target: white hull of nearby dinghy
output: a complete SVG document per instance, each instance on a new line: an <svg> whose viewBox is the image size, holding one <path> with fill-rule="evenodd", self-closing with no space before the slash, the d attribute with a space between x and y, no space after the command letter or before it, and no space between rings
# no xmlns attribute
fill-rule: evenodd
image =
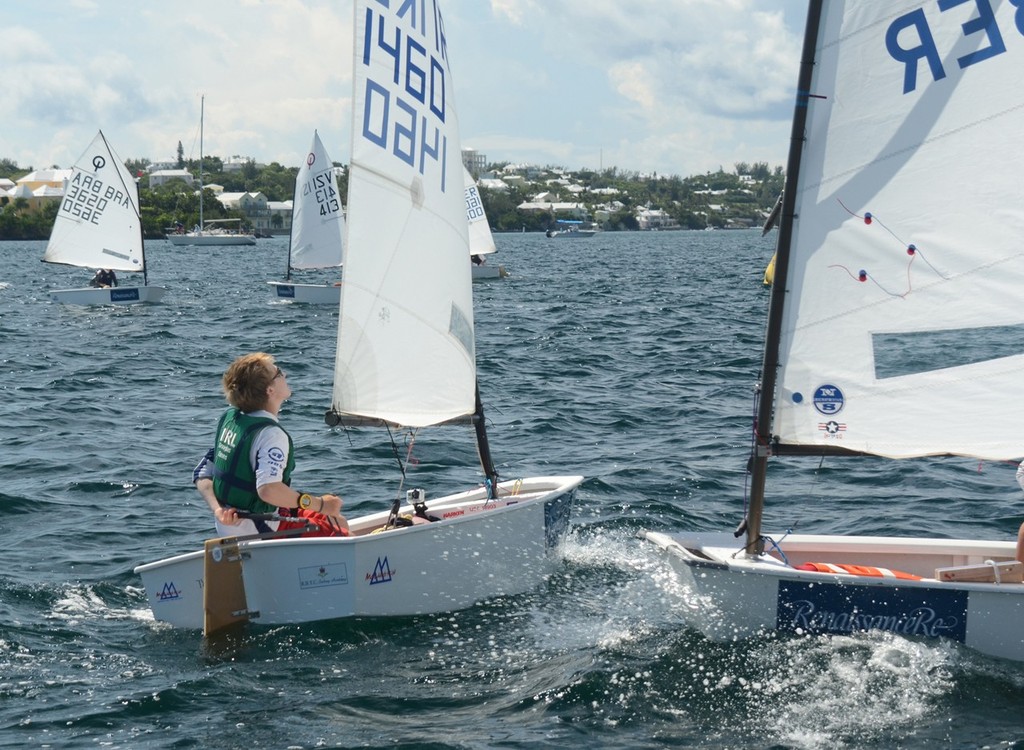
<svg viewBox="0 0 1024 750"><path fill-rule="evenodd" d="M59 290L50 290L49 295L52 301L68 304L89 305L101 305L105 304L124 305L159 302L163 297L166 291L164 287L146 286L121 286L117 287L86 288Z"/></svg>
<svg viewBox="0 0 1024 750"><path fill-rule="evenodd" d="M936 580L936 569L987 565L1014 560L1014 542L886 537L850 537L788 534L779 544L786 561L777 552L750 559L741 552L742 543L726 532L702 534L643 532L642 536L664 550L670 564L697 599L692 610L695 619L691 624L712 640L725 641L778 629L799 634L842 633L879 629L911 637L946 637L993 656L1024 661L1024 582L992 583ZM811 562L825 562L881 568L921 576L916 580L803 571L793 567Z"/></svg>
<svg viewBox="0 0 1024 750"><path fill-rule="evenodd" d="M272 281L268 282L274 289L274 297L279 300L311 304L326 304L339 305L341 285L327 284L298 284Z"/></svg>
<svg viewBox="0 0 1024 750"><path fill-rule="evenodd" d="M258 539L240 542L245 601L252 620L258 624L281 624L360 616L405 616L457 610L495 596L520 594L538 586L552 569L548 553L566 532L573 498L582 476L535 477L499 484L499 500L489 501L483 488L432 500L428 499L428 513L443 520L371 534L388 520L388 511L350 520L350 538L296 538ZM204 625L204 552L196 551L138 567L155 619L179 627L201 629ZM411 514L413 508L405 507L400 513Z"/></svg>

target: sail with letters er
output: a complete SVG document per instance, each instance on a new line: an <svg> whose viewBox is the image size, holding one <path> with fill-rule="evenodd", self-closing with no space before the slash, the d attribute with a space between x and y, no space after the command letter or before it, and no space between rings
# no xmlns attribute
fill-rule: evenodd
<svg viewBox="0 0 1024 750"><path fill-rule="evenodd" d="M925 3L898 0L882 3L813 0L809 6L778 235L745 509L737 532L646 532L682 579L707 602L691 623L714 639L777 630L806 634L887 630L895 634L946 638L994 656L1024 661L1024 586L1014 540L872 535L869 521L846 523L847 535L781 532L799 521L815 530L791 484L768 504L768 459L807 456L816 462L851 460L888 471L893 503L928 519L954 490L935 485L927 465L943 455L949 460L1017 462L1023 453L1024 401L1016 394L1024 377L1024 305L1024 214L1019 205L1019 171L1009 156L1024 147L1024 90L1018 81L1024 58L1015 3ZM895 470L915 489L934 487L934 501L916 510L906 500L907 488L891 482ZM815 503L831 497L816 475ZM763 515L770 509L776 533L763 532ZM849 509L857 498L841 498Z"/></svg>

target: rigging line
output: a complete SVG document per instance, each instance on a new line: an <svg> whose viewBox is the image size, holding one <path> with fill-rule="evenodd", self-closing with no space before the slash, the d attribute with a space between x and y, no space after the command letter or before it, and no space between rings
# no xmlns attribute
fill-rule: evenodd
<svg viewBox="0 0 1024 750"><path fill-rule="evenodd" d="M911 267L914 260L918 257L940 278L944 280L948 278L933 265L915 243L907 243L875 215L870 212L866 212L862 215L856 213L844 204L840 198L835 199L849 215L862 220L868 226L876 223L890 235L906 252L910 257L907 266L907 291L902 294L896 294L889 292L872 277L872 281L890 296L904 297L913 291L910 276ZM862 282L869 276L866 271L862 271L856 277Z"/></svg>
<svg viewBox="0 0 1024 750"><path fill-rule="evenodd" d="M788 528L781 538L777 541L772 537L768 535L761 535L760 538L762 541L767 542L769 546L777 552L781 559L787 566L791 566L786 555L781 547L781 543L792 533L792 528ZM745 552L745 547L732 553L731 557L734 559Z"/></svg>
<svg viewBox="0 0 1024 750"><path fill-rule="evenodd" d="M767 542L778 551L784 562L789 565L788 561L779 545L788 536L793 533L793 530L799 526L800 521L794 521L781 538L777 542L771 537L766 535L762 535L762 539ZM811 484L806 491L808 495L813 496L820 481L820 473L824 465L826 456L822 453L818 466L813 472L813 479Z"/></svg>
<svg viewBox="0 0 1024 750"><path fill-rule="evenodd" d="M402 496L402 492L406 478L406 474L405 467L398 449L397 443L391 430L390 424L385 423L394 456L399 466L400 472L402 477L393 500L389 515L383 527L385 529L395 528L398 519Z"/></svg>
<svg viewBox="0 0 1024 750"><path fill-rule="evenodd" d="M348 440L350 449L354 446L348 425L344 421L340 421L339 425L342 431L345 435Z"/></svg>
<svg viewBox="0 0 1024 750"><path fill-rule="evenodd" d="M862 220L866 225L870 225L875 222L880 226L898 242L905 247L908 245L898 236L875 215L868 211L863 215L858 214L853 211L844 204L840 198L835 199L845 211L854 217Z"/></svg>
<svg viewBox="0 0 1024 750"><path fill-rule="evenodd" d="M763 535L760 537L763 541L768 543L769 547L776 552L777 552L783 563L788 567L792 567L780 544L792 533L792 529L787 529L781 538L777 541L772 537L767 535ZM734 559L743 550L739 550L733 555ZM768 554L766 552L762 554Z"/></svg>
<svg viewBox="0 0 1024 750"><path fill-rule="evenodd" d="M772 549L774 549L779 555L784 563L788 566L790 566L788 559L781 547L781 543L792 533L792 529L787 529L781 538L776 542L772 537L766 536L761 537L770 544Z"/></svg>
<svg viewBox="0 0 1024 750"><path fill-rule="evenodd" d="M849 276L855 280L863 282L869 280L879 288L884 293L888 296L901 299L906 297L909 293L910 289L903 293L899 293L893 292L887 289L872 275L863 270L856 274L851 271L848 267L840 264L831 264L828 268L836 268L846 271ZM908 271L908 281L909 279L909 269Z"/></svg>
<svg viewBox="0 0 1024 750"><path fill-rule="evenodd" d="M419 464L419 459L413 456L413 451L416 441L417 429L409 429L406 434L405 441L407 446L406 453L405 464L408 466L415 466Z"/></svg>
<svg viewBox="0 0 1024 750"><path fill-rule="evenodd" d="M743 502L743 515L746 516L749 500L750 479L752 466L756 453L758 442L758 427L757 417L760 392L760 384L759 382L753 390L752 401L752 424L753 428L751 432L749 455L744 479Z"/></svg>
<svg viewBox="0 0 1024 750"><path fill-rule="evenodd" d="M385 426L387 430L394 457L399 467L402 479L403 486L406 479L406 472L404 464L398 449L397 443L392 432L389 424L385 422Z"/></svg>
<svg viewBox="0 0 1024 750"><path fill-rule="evenodd" d="M807 488L807 494L813 497L813 496L820 481L820 473L823 467L826 457L824 453L820 457L819 465L813 472L813 477L811 485ZM792 532L792 528L798 527L799 522L794 522L791 528L787 530L787 535Z"/></svg>

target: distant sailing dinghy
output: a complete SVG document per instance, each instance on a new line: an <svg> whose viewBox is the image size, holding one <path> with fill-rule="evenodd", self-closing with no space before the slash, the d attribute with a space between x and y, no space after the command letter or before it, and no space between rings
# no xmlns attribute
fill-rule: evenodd
<svg viewBox="0 0 1024 750"><path fill-rule="evenodd" d="M469 248L472 265L472 277L473 281L503 278L509 275L501 264L487 264L487 256L495 254L497 250L484 210L478 187L469 171L464 167L465 194L466 212L469 225Z"/></svg>
<svg viewBox="0 0 1024 750"><path fill-rule="evenodd" d="M96 269L108 269L118 272L143 273L142 286L124 285L96 288L90 287L49 291L50 299L61 303L85 305L111 304L126 305L160 301L166 289L148 285L139 204L138 186L121 160L114 152L100 130L90 146L74 165L43 258L44 262Z"/></svg>
<svg viewBox="0 0 1024 750"><path fill-rule="evenodd" d="M995 461L1019 460L1024 451L1024 400L1017 395L1024 378L1024 354L1018 337L1024 321L1024 213L1020 209L1018 168L1008 156L1024 148L1024 92L1019 83L1024 51L1017 42L1017 4L816 1L810 2L787 169L754 433L749 505L738 539L731 533L645 532L704 605L688 608L687 619L712 638L729 640L774 629L805 634L883 630L906 636L950 639L992 656L1024 661L1024 587L1013 541L772 533L761 531L769 457L869 455L895 459L948 455ZM935 502L918 510L925 528L946 495L940 487ZM793 516L777 509L782 527L793 524ZM906 502L894 486L892 504Z"/></svg>
<svg viewBox="0 0 1024 750"><path fill-rule="evenodd" d="M266 625L358 616L412 615L457 610L495 596L520 594L538 587L554 567L554 550L566 533L580 476L549 476L500 481L490 456L476 377L472 287L460 144L448 55L436 2L426 18L400 14L400 4L355 0L353 119L347 229L332 403L328 423L392 425L412 430L462 420L475 426L484 484L448 495L381 487L380 512L349 520L352 536L345 538L252 538L209 540L207 548L138 567L155 619L179 626L215 631L222 623L248 619ZM397 37L399 50L417 50L413 60L431 75L416 80L433 88L417 99L405 75L395 76L394 49L386 41ZM400 122L387 119L408 116L417 123L418 137L405 139ZM338 476L344 482L346 457L340 456Z"/></svg>
<svg viewBox="0 0 1024 750"><path fill-rule="evenodd" d="M274 290L275 299L316 304L340 304L340 285L336 283L323 284L295 283L291 281L292 269L317 269L341 266L345 223L340 194L333 165L316 131L310 150L297 176L293 200L292 218L286 276L286 282L268 281Z"/></svg>

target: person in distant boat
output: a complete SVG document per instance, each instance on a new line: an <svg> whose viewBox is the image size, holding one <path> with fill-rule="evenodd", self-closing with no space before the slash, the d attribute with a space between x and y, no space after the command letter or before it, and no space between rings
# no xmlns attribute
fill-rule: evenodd
<svg viewBox="0 0 1024 750"><path fill-rule="evenodd" d="M341 513L343 500L335 494L315 495L294 489L290 485L295 462L291 437L278 423L278 415L282 405L292 394L286 375L268 353L257 352L240 356L233 361L222 378L222 386L230 407L219 419L214 444L193 471L193 482L215 516L218 533L224 536L299 528L311 523L318 529L303 535L316 536L348 535L348 522ZM239 518L238 511L281 516L280 520L260 521Z"/></svg>
<svg viewBox="0 0 1024 750"><path fill-rule="evenodd" d="M116 287L117 283L116 276L112 270L104 269L98 269L93 278L89 281L89 286L95 288Z"/></svg>
<svg viewBox="0 0 1024 750"><path fill-rule="evenodd" d="M474 265L481 266L484 264L485 260L483 257L477 254L473 254L471 257L472 262Z"/></svg>

